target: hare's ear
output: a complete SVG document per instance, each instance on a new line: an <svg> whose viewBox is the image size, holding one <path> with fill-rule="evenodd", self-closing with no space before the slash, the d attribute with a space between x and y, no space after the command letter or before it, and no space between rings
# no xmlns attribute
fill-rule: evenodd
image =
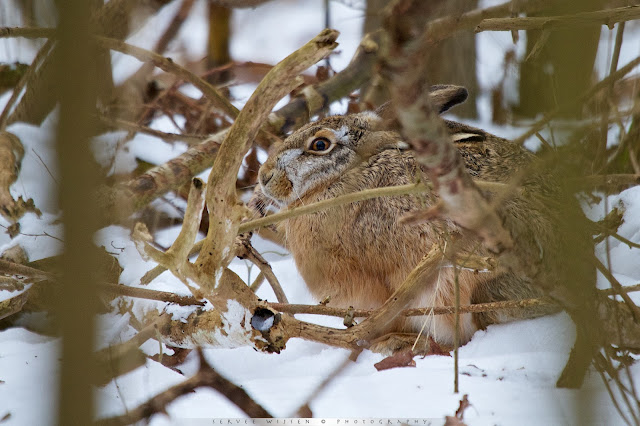
<svg viewBox="0 0 640 426"><path fill-rule="evenodd" d="M435 85L430 87L428 96L434 109L440 114L445 112L454 106L462 103L468 98L468 92L464 87L452 85ZM380 123L384 123L383 127L389 129L399 129L399 124L393 106L389 100L376 109L375 114L382 119Z"/></svg>
<svg viewBox="0 0 640 426"><path fill-rule="evenodd" d="M366 129L378 129L382 123L383 119L377 112L369 111L364 111L359 113L353 114L350 117L355 120L354 124L358 127Z"/></svg>
<svg viewBox="0 0 640 426"><path fill-rule="evenodd" d="M462 103L468 98L468 92L464 87L452 85L435 85L430 87L429 92L429 96L432 106L440 113L445 112L454 106Z"/></svg>

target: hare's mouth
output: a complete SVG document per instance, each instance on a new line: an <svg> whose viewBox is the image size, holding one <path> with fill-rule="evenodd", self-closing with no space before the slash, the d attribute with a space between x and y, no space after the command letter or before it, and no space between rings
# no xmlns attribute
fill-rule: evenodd
<svg viewBox="0 0 640 426"><path fill-rule="evenodd" d="M263 193L282 207L290 203L293 195L293 185L284 172L284 171L273 169L259 173L259 180Z"/></svg>

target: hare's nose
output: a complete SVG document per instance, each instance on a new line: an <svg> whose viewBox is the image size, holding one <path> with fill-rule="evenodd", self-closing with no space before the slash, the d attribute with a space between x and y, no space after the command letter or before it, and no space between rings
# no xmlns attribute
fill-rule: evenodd
<svg viewBox="0 0 640 426"><path fill-rule="evenodd" d="M272 179L274 175L274 171L272 169L271 171L267 171L260 173L259 177L260 183L263 185L261 186L266 186L271 179Z"/></svg>

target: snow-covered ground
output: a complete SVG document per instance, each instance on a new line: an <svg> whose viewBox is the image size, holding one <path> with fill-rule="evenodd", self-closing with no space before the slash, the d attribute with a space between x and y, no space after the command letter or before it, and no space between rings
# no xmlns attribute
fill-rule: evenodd
<svg viewBox="0 0 640 426"><path fill-rule="evenodd" d="M467 394L472 407L465 411L465 421L474 425L529 425L618 424L622 423L597 372L591 369L582 391L558 389L554 386L574 340L574 328L566 313L542 318L494 326L475 334L470 343L460 349L460 394L453 393L453 357L434 356L416 360L416 368L398 368L379 372L372 366L383 357L366 351L309 404L316 418L424 418L442 425L445 415L453 415L463 394ZM215 369L240 386L275 416L289 417L313 394L316 387L349 356L348 351L300 340L291 340L282 354L262 354L247 348L205 350L205 356ZM56 401L56 380L59 368L60 341L21 329L0 330L0 423L10 425L44 425L53 423ZM22 234L11 240L5 233L0 234L0 252L17 243L25 247L31 261L58 254L62 248L55 193L57 176L53 144L56 116L54 112L40 127L14 123L8 130L21 137L26 152L18 182L12 188L13 195L32 199L44 213L40 219L29 213L21 220ZM256 9L234 11L232 53L235 59L275 63L318 33L323 27L322 1L314 0L278 0ZM146 365L94 391L100 417L124 413L186 377L149 359ZM201 389L169 405L168 416L156 415L151 420L151 425L212 424L205 419L245 416L239 409L213 390ZM330 59L336 71L346 66L360 40L364 1L332 2L332 27L341 31L339 54ZM138 286L140 277L155 264L140 257L126 229L111 225L95 235L96 245L121 248L116 255L124 269L119 282ZM291 302L314 303L288 254L281 248L255 237L255 245L271 264ZM483 33L477 37L479 47L478 70L481 88L486 91L497 83L504 50L513 44L509 33ZM206 42L205 1L199 0L171 49L175 60L203 57ZM134 156L159 164L187 149L183 144L167 145L157 139L140 135L128 144L129 152L119 152L117 167L124 171L133 166ZM612 271L623 285L640 283L640 251L610 238ZM640 244L640 186L609 197L608 207L625 206L625 222L618 231L630 240ZM129 324L129 317L113 313L99 316L98 348L128 340L136 332ZM128 41L144 47L151 47L177 9L179 2L173 2ZM29 61L35 52L22 42L19 50L5 40L0 40L0 62ZM518 136L523 129L494 127L489 124L489 103L485 94L479 98L480 119L475 124L507 137ZM135 60L114 53L115 79L121 81L139 66ZM97 159L114 156L113 147L122 134L104 135L95 141ZM186 288L166 272L148 287L187 294ZM235 259L230 267L247 281L258 273L245 262ZM604 201L584 207L591 220L605 216ZM634 41L625 41L621 64L640 53ZM156 235L159 243L167 247L179 231L176 227ZM196 371L197 360L193 353L180 368L187 377ZM249 96L251 87L239 87L232 92L240 104ZM276 300L270 288L264 284L257 295L263 299ZM161 306L153 301L136 301L136 311ZM148 354L156 354L160 346L151 340L142 347ZM156 120L154 127L173 132L168 120ZM605 243L596 246L596 254L606 264ZM631 376L640 382L640 365L630 367ZM322 319L323 324L341 326L337 319ZM0 301L17 294L0 290ZM29 315L23 321L40 321L39 315ZM599 287L608 287L605 278L599 277ZM603 37L602 47L606 50L608 37ZM0 96L1 108L9 96ZM498 3L483 1L484 6ZM521 38L518 54L523 51Z"/></svg>

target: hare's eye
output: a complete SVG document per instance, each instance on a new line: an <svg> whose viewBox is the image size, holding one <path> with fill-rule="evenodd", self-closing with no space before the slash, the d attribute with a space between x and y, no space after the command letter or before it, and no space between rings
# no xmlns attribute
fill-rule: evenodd
<svg viewBox="0 0 640 426"><path fill-rule="evenodd" d="M309 150L312 151L320 153L326 151L331 147L331 143L328 139L323 137L319 137L314 139L309 146Z"/></svg>

